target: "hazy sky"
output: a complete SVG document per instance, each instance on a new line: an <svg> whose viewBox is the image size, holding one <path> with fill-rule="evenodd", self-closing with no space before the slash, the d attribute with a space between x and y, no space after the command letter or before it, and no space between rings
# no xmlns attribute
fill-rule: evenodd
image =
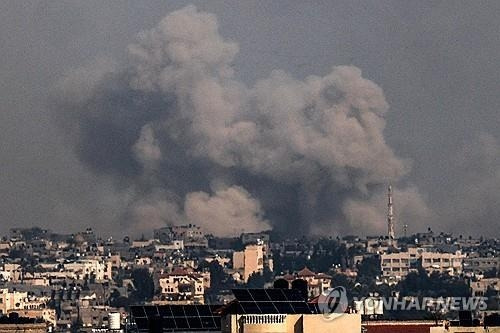
<svg viewBox="0 0 500 333"><path fill-rule="evenodd" d="M138 33L154 28L169 13L193 3L200 12L213 13L217 18L222 39L239 45L239 50L230 61L234 81L250 87L269 77L272 70L281 69L294 79L290 87L312 75L327 77L334 66L352 65L362 70L362 77L373 82L383 90L389 109L380 113L385 122L384 138L399 160L412 165L407 174L398 174L395 182L410 196L418 192L418 199L426 203L426 214L408 214L407 220L400 216L396 230L401 233L401 224L408 223L410 232L422 231L430 225L434 230L499 236L500 200L500 34L500 2L492 1L249 1L13 1L0 1L0 155L1 171L0 232L6 232L10 227L37 225L63 231L75 231L89 226L119 235L123 230L130 206L143 214L134 224L148 218L164 220L164 214L173 214L165 205L177 185L166 189L148 187L148 198L130 193L128 172L103 171L105 155L82 156L82 149L59 119L72 112L71 106L54 111L53 100L63 93L62 78L80 68L94 68L114 63L126 74L130 55L126 48L139 40ZM272 200L284 200L287 196L262 187L250 188L243 183L251 177L268 177L278 184L286 183L280 177L246 165L238 166L236 173L243 172L251 174L232 178L241 180L220 187L213 185L214 179L199 182L204 186L189 186L180 201L179 219L202 223L204 218L216 224L234 209L243 211L239 216L241 223L248 219L257 225L273 225L274 214L267 214ZM384 201L364 194L345 197L347 185L339 189L340 180L335 179L335 184L325 190L347 200L366 200L371 207L376 203L384 214ZM340 232L384 232L384 220L365 222L374 227L365 229L364 223L350 222L351 228L332 228ZM134 128L134 135L148 142L148 127ZM224 174L225 166L211 161L210 171ZM210 207L222 207L223 213L210 215ZM150 201L161 196L162 207L158 208ZM281 206L294 205L294 200L287 198ZM172 91L161 90L162 99ZM322 210L323 197L315 210ZM136 145L122 148L131 152ZM96 108L108 105L105 99ZM396 190L396 214L398 210L398 194ZM380 217L366 213L367 219ZM322 160L317 156L306 161ZM376 181L387 180L385 174ZM344 218L349 215L343 205ZM134 179L134 192L139 187Z"/></svg>

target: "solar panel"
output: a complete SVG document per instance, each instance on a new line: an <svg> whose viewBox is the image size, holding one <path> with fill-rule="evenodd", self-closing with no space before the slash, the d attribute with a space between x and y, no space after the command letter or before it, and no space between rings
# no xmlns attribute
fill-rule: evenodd
<svg viewBox="0 0 500 333"><path fill-rule="evenodd" d="M287 299L284 293L283 293L282 289L267 289L266 291L270 299L275 302L283 301L287 301Z"/></svg>
<svg viewBox="0 0 500 333"><path fill-rule="evenodd" d="M165 317L171 317L173 316L170 307L163 306L159 306L158 309L159 314L160 312L160 316Z"/></svg>
<svg viewBox="0 0 500 333"><path fill-rule="evenodd" d="M305 300L304 298L298 290L294 289L284 289L282 290L285 295L285 296L289 302L304 302Z"/></svg>
<svg viewBox="0 0 500 333"><path fill-rule="evenodd" d="M149 332L153 326L161 328L165 332L188 331L220 331L221 320L220 316L214 314L214 310L221 306L195 305L165 305L161 306L131 306L131 314L136 324L138 331L143 332Z"/></svg>
<svg viewBox="0 0 500 333"><path fill-rule="evenodd" d="M172 311L173 317L184 317L185 315L184 309L182 305L177 305L179 306L169 306L171 311Z"/></svg>
<svg viewBox="0 0 500 333"><path fill-rule="evenodd" d="M240 302L253 301L253 299L248 290L246 289L233 289L233 293L236 299Z"/></svg>
<svg viewBox="0 0 500 333"><path fill-rule="evenodd" d="M166 318L163 318L162 321L163 328L168 329L174 329L176 328L176 324L174 318L170 317Z"/></svg>
<svg viewBox="0 0 500 333"><path fill-rule="evenodd" d="M271 301L271 300L266 292L266 290L262 289L249 289L248 291L255 302L267 302Z"/></svg>
<svg viewBox="0 0 500 333"><path fill-rule="evenodd" d="M188 321L186 317L174 317L175 323L178 329L185 329L189 328L189 326Z"/></svg>
<svg viewBox="0 0 500 333"><path fill-rule="evenodd" d="M213 309L209 306L199 306L197 305L196 307L198 312L200 316L213 316Z"/></svg>
<svg viewBox="0 0 500 333"><path fill-rule="evenodd" d="M226 309L233 313L235 312L243 314L301 314L318 313L318 310L313 306L308 305L299 291L294 289L235 289L233 292L238 303L235 307Z"/></svg>
<svg viewBox="0 0 500 333"><path fill-rule="evenodd" d="M275 314L279 313L279 312L273 302L261 302L257 304L263 314Z"/></svg>
<svg viewBox="0 0 500 333"><path fill-rule="evenodd" d="M308 303L302 302L292 302L294 303L290 303L294 310L296 314L309 314L310 312L310 310L307 304Z"/></svg>
<svg viewBox="0 0 500 333"><path fill-rule="evenodd" d="M311 313L316 314L322 313L321 312L317 303L308 303L308 307L309 307Z"/></svg>
<svg viewBox="0 0 500 333"><path fill-rule="evenodd" d="M144 307L144 309L148 318L155 317L155 316L159 316L159 312L157 307L153 306L149 307Z"/></svg>
<svg viewBox="0 0 500 333"><path fill-rule="evenodd" d="M135 318L135 322L138 328L141 329L149 329L149 322L147 318Z"/></svg>
<svg viewBox="0 0 500 333"><path fill-rule="evenodd" d="M132 315L136 318L146 317L146 314L143 307L132 307L131 309Z"/></svg>
<svg viewBox="0 0 500 333"><path fill-rule="evenodd" d="M293 308L290 303L286 302L275 302L274 304L280 314L295 314L295 310Z"/></svg>
<svg viewBox="0 0 500 333"><path fill-rule="evenodd" d="M187 317L191 316L195 316L197 317L199 315L197 310L196 306L184 306L183 308L184 312Z"/></svg>
<svg viewBox="0 0 500 333"><path fill-rule="evenodd" d="M201 324L202 328L207 328L220 327L220 318L217 319L219 319L219 323L218 326L214 319L218 318L216 317L200 317Z"/></svg>
<svg viewBox="0 0 500 333"><path fill-rule="evenodd" d="M262 313L261 309L257 306L257 303L253 302L244 302L240 303L242 310L243 308L243 313L248 314L260 314Z"/></svg>

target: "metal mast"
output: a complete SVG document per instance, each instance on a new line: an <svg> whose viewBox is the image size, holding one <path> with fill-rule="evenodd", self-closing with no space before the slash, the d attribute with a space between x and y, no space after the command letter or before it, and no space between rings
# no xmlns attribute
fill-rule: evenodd
<svg viewBox="0 0 500 333"><path fill-rule="evenodd" d="M395 238L394 225L394 211L393 202L392 191L392 187L393 186L389 185L388 190L388 210L387 214L388 230L388 235L389 245L392 246Z"/></svg>

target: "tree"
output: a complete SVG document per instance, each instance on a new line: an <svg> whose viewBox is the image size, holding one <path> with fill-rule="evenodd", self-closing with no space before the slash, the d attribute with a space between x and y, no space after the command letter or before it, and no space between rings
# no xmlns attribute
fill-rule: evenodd
<svg viewBox="0 0 500 333"><path fill-rule="evenodd" d="M266 281L262 273L257 272L250 275L247 282L247 287L250 288L264 288Z"/></svg>
<svg viewBox="0 0 500 333"><path fill-rule="evenodd" d="M147 269L134 269L131 274L131 275L135 288L136 289L132 292L131 299L135 302L141 303L152 299L154 295L154 283L153 279L151 275Z"/></svg>
<svg viewBox="0 0 500 333"><path fill-rule="evenodd" d="M398 284L398 288L403 296L414 296L437 297L445 297L449 296L462 297L466 297L470 295L470 290L466 283L462 280L456 277L451 276L447 274L441 274L437 272L433 272L432 274L428 275L424 269L420 269L417 273L413 272L408 274L405 279Z"/></svg>
<svg viewBox="0 0 500 333"><path fill-rule="evenodd" d="M358 265L358 272L357 281L362 284L369 284L375 281L376 277L380 275L380 258L375 256L369 257L364 258L362 262Z"/></svg>

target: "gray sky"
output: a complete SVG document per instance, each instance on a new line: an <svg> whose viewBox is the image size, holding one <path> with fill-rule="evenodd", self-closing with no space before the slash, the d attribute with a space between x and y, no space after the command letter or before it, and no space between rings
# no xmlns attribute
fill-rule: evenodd
<svg viewBox="0 0 500 333"><path fill-rule="evenodd" d="M282 69L301 81L309 75L326 76L336 65L353 65L361 69L364 77L382 88L390 109L384 116L386 120L385 138L398 157L412 160L410 173L399 180L400 184L411 184L417 186L431 213L426 219L399 221L410 224L409 231L416 232L430 226L437 230L498 236L500 212L500 111L500 68L497 63L500 52L500 3L493 1L313 1L161 1L0 1L0 154L1 172L0 231L5 232L9 227L38 225L62 231L74 231L90 225L101 231L120 234L123 203L115 197L116 181L105 174L96 172L75 153L78 148L58 125L48 97L54 94L54 86L61 77L75 68L95 63L97 59L111 58L119 64L127 62L127 45L136 42L139 31L151 29L168 13L191 3L217 16L221 36L240 45L232 65L237 79L251 86L275 69ZM256 196L262 202L266 196Z"/></svg>

